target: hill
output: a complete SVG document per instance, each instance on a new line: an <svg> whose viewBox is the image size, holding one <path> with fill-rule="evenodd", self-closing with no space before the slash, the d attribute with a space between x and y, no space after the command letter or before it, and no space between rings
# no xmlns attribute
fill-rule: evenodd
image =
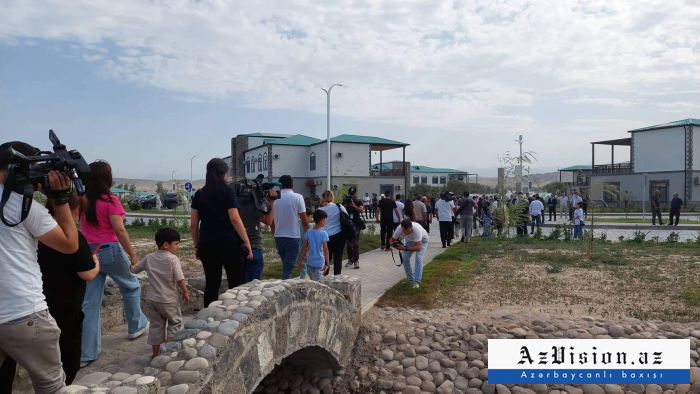
<svg viewBox="0 0 700 394"><path fill-rule="evenodd" d="M125 183L129 185L135 185L137 191L154 192L156 191L158 182L163 182L163 187L167 190L172 190L172 181L162 181L154 180L138 179L118 178L114 178L113 181L115 185L119 185ZM193 187L197 190L204 186L205 181L202 179L198 180L193 180ZM178 184L184 184L190 180L183 180L177 179Z"/></svg>

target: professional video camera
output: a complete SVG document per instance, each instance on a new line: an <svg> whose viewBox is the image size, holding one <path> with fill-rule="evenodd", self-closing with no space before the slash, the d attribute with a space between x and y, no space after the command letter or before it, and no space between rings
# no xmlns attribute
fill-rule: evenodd
<svg viewBox="0 0 700 394"><path fill-rule="evenodd" d="M277 182L263 182L264 178L261 174L254 179L243 178L238 183L234 183L230 186L234 189L239 205L249 204L252 203L263 213L268 213L269 208L265 201L266 198L279 199L279 195L272 197L270 195L270 191L276 186L281 186L281 184Z"/></svg>
<svg viewBox="0 0 700 394"><path fill-rule="evenodd" d="M49 138L53 145L53 152L41 151L33 156L26 156L10 148L0 153L3 162L9 163L5 185L0 204L0 218L7 227L15 227L25 220L32 204L35 185L42 183L45 195L55 200L57 204L66 203L74 189L80 197L85 194L84 181L91 173L90 167L81 154L75 150L68 151L66 146L62 144L54 132L50 129ZM21 194L23 198L20 221L16 223L9 223L4 216L4 208L11 195L11 191ZM60 191L50 190L48 175L52 171L64 172L71 180L73 186L68 190Z"/></svg>

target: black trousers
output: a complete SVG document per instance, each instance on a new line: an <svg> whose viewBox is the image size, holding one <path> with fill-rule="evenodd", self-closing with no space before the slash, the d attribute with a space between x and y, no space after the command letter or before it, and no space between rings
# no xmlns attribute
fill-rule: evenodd
<svg viewBox="0 0 700 394"><path fill-rule="evenodd" d="M553 217L555 218L553 220L556 221L556 206L549 206L549 221L552 221L552 216Z"/></svg>
<svg viewBox="0 0 700 394"><path fill-rule="evenodd" d="M72 308L68 307L62 308L50 308L49 312L54 319L61 332L59 339L59 347L61 354L61 360L66 378L66 385L71 385L80 369L82 326L84 318L81 305L78 305ZM14 359L7 357L0 368L0 393L11 393L17 365Z"/></svg>
<svg viewBox="0 0 700 394"><path fill-rule="evenodd" d="M656 218L658 215L659 223L661 225L663 224L661 215L661 211L660 208L652 208L652 223L654 226L656 222Z"/></svg>
<svg viewBox="0 0 700 394"><path fill-rule="evenodd" d="M386 247L390 246L389 241L393 233L394 225L392 217L390 221L385 220L380 221L380 235L381 243L382 247Z"/></svg>
<svg viewBox="0 0 700 394"><path fill-rule="evenodd" d="M569 207L569 220L573 220L573 213L575 208L571 207Z"/></svg>
<svg viewBox="0 0 700 394"><path fill-rule="evenodd" d="M677 226L679 222L680 216L680 210L676 211L672 211L674 210L670 211L669 224L672 224L674 221L674 216L675 218L675 225Z"/></svg>
<svg viewBox="0 0 700 394"><path fill-rule="evenodd" d="M336 234L329 237L328 247L329 251L329 260L333 266L334 275L341 275L342 264L344 249L346 241L341 231Z"/></svg>
<svg viewBox="0 0 700 394"><path fill-rule="evenodd" d="M372 204L371 206L370 213L370 218L374 218L376 214L377 206L376 204Z"/></svg>
<svg viewBox="0 0 700 394"><path fill-rule="evenodd" d="M198 250L205 274L206 282L204 294L204 306L206 307L212 302L218 300L220 286L222 279L222 268L226 270L229 289L239 286L243 283L244 269L241 259L239 245L238 241L223 241L221 242L200 242Z"/></svg>
<svg viewBox="0 0 700 394"><path fill-rule="evenodd" d="M450 245L452 240L454 236L454 226L452 221L439 221L439 224L441 240L443 246Z"/></svg>

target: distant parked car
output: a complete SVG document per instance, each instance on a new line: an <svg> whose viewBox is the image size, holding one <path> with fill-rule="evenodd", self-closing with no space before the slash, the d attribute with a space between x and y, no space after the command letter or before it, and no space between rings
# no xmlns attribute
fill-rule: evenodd
<svg viewBox="0 0 700 394"><path fill-rule="evenodd" d="M175 193L167 193L162 195L161 196L161 201L164 208L174 209L180 204L180 200L179 196ZM143 209L148 210L152 209L156 207L156 195L149 195L141 198L139 202L141 203Z"/></svg>

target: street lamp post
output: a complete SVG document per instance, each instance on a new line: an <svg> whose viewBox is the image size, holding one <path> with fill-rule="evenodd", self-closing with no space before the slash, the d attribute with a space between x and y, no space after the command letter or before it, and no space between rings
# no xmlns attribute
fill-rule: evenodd
<svg viewBox="0 0 700 394"><path fill-rule="evenodd" d="M186 192L186 200L188 212L192 211L191 210L191 190ZM193 159L197 157L196 155L191 158L191 165L190 184L194 183L193 182Z"/></svg>
<svg viewBox="0 0 700 394"><path fill-rule="evenodd" d="M173 186L174 191L177 192L177 189L176 191L175 186L174 173L178 171L176 170L174 171L173 171L171 175L171 179Z"/></svg>
<svg viewBox="0 0 700 394"><path fill-rule="evenodd" d="M196 155L191 158L191 170L190 183L192 183L193 179L193 172L192 170L193 166L192 162L193 164L193 159L197 157Z"/></svg>
<svg viewBox="0 0 700 394"><path fill-rule="evenodd" d="M327 90L322 88L322 89L327 95L327 189L330 190L332 189L331 180L331 151L330 116L330 102L331 92L334 86L344 86L340 84L333 84Z"/></svg>
<svg viewBox="0 0 700 394"><path fill-rule="evenodd" d="M519 139L515 141L518 142L520 147L519 162L519 167L516 168L516 192L521 192L522 190L522 173L523 161L522 148L523 140L522 135L519 135Z"/></svg>

